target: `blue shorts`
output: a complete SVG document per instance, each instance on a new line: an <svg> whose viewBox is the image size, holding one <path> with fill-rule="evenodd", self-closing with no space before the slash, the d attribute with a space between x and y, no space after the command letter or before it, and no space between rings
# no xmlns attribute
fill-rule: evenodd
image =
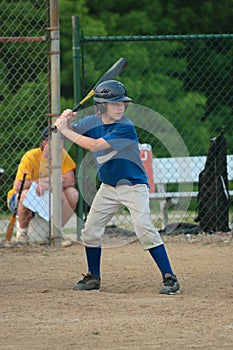
<svg viewBox="0 0 233 350"><path fill-rule="evenodd" d="M16 193L12 195L9 200L8 205L9 209L13 212L14 212L17 206L17 201L18 203L17 197L17 193Z"/></svg>

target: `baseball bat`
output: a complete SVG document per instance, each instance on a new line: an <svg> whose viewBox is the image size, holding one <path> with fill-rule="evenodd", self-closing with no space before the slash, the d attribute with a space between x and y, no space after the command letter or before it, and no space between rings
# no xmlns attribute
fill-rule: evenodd
<svg viewBox="0 0 233 350"><path fill-rule="evenodd" d="M5 238L6 241L10 241L12 236L15 224L16 218L18 207L19 202L20 200L24 185L26 178L27 173L24 173L20 188L18 195L17 204L15 209L14 210L9 222L6 235Z"/></svg>
<svg viewBox="0 0 233 350"><path fill-rule="evenodd" d="M109 69L100 79L95 85L83 99L71 110L74 112L78 111L90 98L94 96L95 89L100 83L104 81L113 79L118 75L125 69L128 64L128 61L124 58L122 57L113 64ZM58 128L54 127L50 130L52 130L52 132L56 132Z"/></svg>
<svg viewBox="0 0 233 350"><path fill-rule="evenodd" d="M82 101L77 104L73 109L72 111L74 112L80 109L84 104L89 99L94 96L94 91L95 89L101 82L113 79L122 72L124 68L128 65L128 61L124 58L122 57L111 66L111 67L100 79L91 90L82 100Z"/></svg>

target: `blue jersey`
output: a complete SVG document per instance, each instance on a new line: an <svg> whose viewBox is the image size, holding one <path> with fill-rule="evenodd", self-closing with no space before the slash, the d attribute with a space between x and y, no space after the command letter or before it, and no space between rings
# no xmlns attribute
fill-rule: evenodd
<svg viewBox="0 0 233 350"><path fill-rule="evenodd" d="M141 160L139 150L137 133L133 124L129 119L123 116L119 121L111 124L103 124L101 116L91 115L82 119L77 123L72 123L73 130L80 134L96 139L102 138L112 147L107 149L93 153L94 155L98 170L98 174L99 180L105 184L113 186L124 184L132 185L141 184L146 184L148 187L148 178Z"/></svg>

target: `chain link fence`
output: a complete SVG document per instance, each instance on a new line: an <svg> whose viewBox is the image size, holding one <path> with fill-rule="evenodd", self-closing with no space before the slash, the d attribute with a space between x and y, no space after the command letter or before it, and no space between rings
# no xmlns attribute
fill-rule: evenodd
<svg viewBox="0 0 233 350"><path fill-rule="evenodd" d="M227 142L227 166L228 176L227 187L232 191L233 167L232 120L232 66L231 62L233 35L176 35L108 37L82 37L81 42L84 68L83 66L82 96L85 96L93 84L110 65L110 62L115 63L113 58L125 57L128 61L128 66L117 79L124 83L130 96L134 103L125 113L134 123L138 132L142 156L149 178L152 192L159 192L159 194L151 194L152 219L156 227L165 228L170 224L171 231L183 222L187 223L183 231L195 229L191 226L196 224L198 209L197 200L199 188L199 175L204 170L210 146L213 140L224 135ZM130 225L130 218L123 209L113 220L111 224L129 229L134 229ZM92 198L88 198L88 185L90 181L88 164L86 160L83 180L85 184L84 198L90 205ZM229 199L229 221L232 222L232 199ZM223 217L219 220L225 221L226 211L218 209L218 215ZM221 155L222 160L220 165L224 170L224 148ZM212 204L206 213L206 217L211 217ZM152 151L152 167L148 163ZM221 202L220 193L215 201ZM210 202L216 199L212 198L205 198ZM145 151L149 155L145 160ZM95 62L94 66L89 62Z"/></svg>
<svg viewBox="0 0 233 350"><path fill-rule="evenodd" d="M3 236L6 232L11 213L7 207L7 192L12 189L18 165L24 153L30 149L40 147L41 141L41 133L44 127L48 126L48 120L47 115L50 111L50 102L49 79L50 70L48 53L49 45L49 37L47 37L48 17L48 3L45 1L1 1L1 27L0 48L1 52L0 63L0 108L1 112L0 119L1 135L0 133L1 154L0 167L2 170L2 181L0 195L0 231Z"/></svg>
<svg viewBox="0 0 233 350"><path fill-rule="evenodd" d="M148 162L144 163L151 181L151 188L155 187L151 194L158 192L198 192L198 175L203 170L211 140L223 133L227 141L227 156L233 155L232 132L232 59L233 35L192 35L133 37L88 37L83 34L79 38L81 50L80 70L81 78L76 89L81 88L81 96L85 96L108 68L120 57L128 58L128 66L117 79L124 83L130 96L134 102L127 111L127 115L135 124L139 137L142 157L152 158L152 163ZM50 63L48 55L49 40L46 29L48 25L48 3L44 1L22 2L2 1L1 8L2 12L1 35L0 41L1 49L0 94L1 122L1 155L0 168L3 169L0 197L0 234L5 235L10 214L6 204L7 193L12 187L19 162L26 150L40 146L41 138L41 131L48 123L47 115L50 111L50 96L49 85ZM152 218L154 224L159 227L163 227L164 223L177 223L182 221L193 224L197 213L197 198L181 198L175 196L171 198L151 200ZM74 148L68 143L67 148L78 164L77 173L77 183L84 199L81 216L85 219L97 187L96 173L92 159L86 152L82 159L78 159ZM133 230L127 210L123 209L112 219L110 226ZM233 165L232 158L228 158L228 183L231 191L233 178ZM78 118L93 111L92 101L87 101L84 110L78 114ZM75 218L72 225L64 228L66 234L76 233L76 225ZM232 222L232 201L230 201L229 214L229 222ZM27 16L23 15L27 4Z"/></svg>

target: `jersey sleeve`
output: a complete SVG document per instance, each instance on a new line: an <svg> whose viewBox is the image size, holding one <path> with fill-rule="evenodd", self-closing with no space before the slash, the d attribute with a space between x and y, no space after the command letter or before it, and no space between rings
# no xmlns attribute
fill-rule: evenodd
<svg viewBox="0 0 233 350"><path fill-rule="evenodd" d="M95 116L96 115L90 115L81 119L77 122L74 122L70 125L72 125L74 131L82 135L87 136L89 135L89 131L101 124L100 118Z"/></svg>
<svg viewBox="0 0 233 350"><path fill-rule="evenodd" d="M63 149L62 152L62 174L64 174L71 170L75 170L76 168L76 164L69 154Z"/></svg>
<svg viewBox="0 0 233 350"><path fill-rule="evenodd" d="M33 149L25 153L21 159L20 164L19 164L15 180L22 180L25 172L27 175L26 179L31 180L35 180L39 178L40 156L39 158L39 156L41 151L38 149Z"/></svg>

